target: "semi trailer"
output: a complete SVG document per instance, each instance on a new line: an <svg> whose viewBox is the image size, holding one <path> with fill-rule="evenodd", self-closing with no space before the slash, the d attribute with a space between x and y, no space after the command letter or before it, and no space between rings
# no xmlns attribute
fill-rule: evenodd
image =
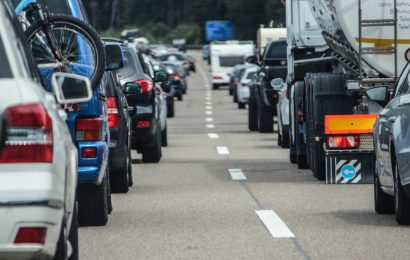
<svg viewBox="0 0 410 260"><path fill-rule="evenodd" d="M373 183L374 168L373 125L384 103L371 101L370 95L377 95L377 87L386 86L393 90L396 83L398 75L407 63L410 52L410 1L382 0L286 0L288 39L288 74L287 79L290 102L290 160L301 168L310 168L317 179L324 180L328 183Z"/></svg>

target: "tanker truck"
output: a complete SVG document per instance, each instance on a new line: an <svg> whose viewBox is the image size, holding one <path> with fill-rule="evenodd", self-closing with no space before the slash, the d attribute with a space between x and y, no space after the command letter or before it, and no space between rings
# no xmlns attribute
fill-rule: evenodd
<svg viewBox="0 0 410 260"><path fill-rule="evenodd" d="M373 127L377 114L385 104L373 101L368 95L379 86L386 86L393 90L397 80L398 75L407 63L410 52L410 1L382 0L287 0L286 5L288 36L288 74L287 79L290 102L291 141L290 162L297 163L299 168L310 168L316 178L333 184L340 183L372 183L374 171L374 150L372 137Z"/></svg>

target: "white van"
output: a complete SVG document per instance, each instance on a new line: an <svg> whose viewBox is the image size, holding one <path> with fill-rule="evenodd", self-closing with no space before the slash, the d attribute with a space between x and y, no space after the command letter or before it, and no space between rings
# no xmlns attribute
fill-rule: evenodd
<svg viewBox="0 0 410 260"><path fill-rule="evenodd" d="M228 85L230 82L230 73L232 72L235 65L244 63L246 57L254 55L255 47L252 41L228 41L224 42L212 42L210 46L211 69L212 81L213 89L218 89L222 85Z"/></svg>

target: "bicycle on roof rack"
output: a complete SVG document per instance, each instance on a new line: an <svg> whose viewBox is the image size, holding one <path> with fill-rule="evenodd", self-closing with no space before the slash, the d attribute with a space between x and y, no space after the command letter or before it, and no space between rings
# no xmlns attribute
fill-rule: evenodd
<svg viewBox="0 0 410 260"><path fill-rule="evenodd" d="M91 81L93 89L97 87L101 80L105 69L105 52L103 43L95 29L88 24L79 19L72 16L60 14L50 14L43 10L41 4L36 0L20 0L14 11L22 25L30 47L40 70L49 72L47 77L51 78L51 74L57 71L72 73L88 77Z"/></svg>

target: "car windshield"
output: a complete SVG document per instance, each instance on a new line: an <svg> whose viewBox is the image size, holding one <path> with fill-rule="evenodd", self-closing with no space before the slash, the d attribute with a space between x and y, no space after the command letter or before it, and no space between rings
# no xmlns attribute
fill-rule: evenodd
<svg viewBox="0 0 410 260"><path fill-rule="evenodd" d="M278 58L282 59L286 59L287 50L287 46L285 42L284 44L272 44L266 56L266 58L271 59L278 59Z"/></svg>
<svg viewBox="0 0 410 260"><path fill-rule="evenodd" d="M1 37L0 38L0 74L0 78L12 78L12 75L8 60L3 44Z"/></svg>
<svg viewBox="0 0 410 260"><path fill-rule="evenodd" d="M118 70L118 75L122 78L128 78L133 76L137 72L136 69L137 65L135 60L130 52L126 50L127 51L124 51L124 67Z"/></svg>
<svg viewBox="0 0 410 260"><path fill-rule="evenodd" d="M184 61L185 59L182 55L176 54L167 54L169 55L164 55L160 57L160 60L163 61Z"/></svg>
<svg viewBox="0 0 410 260"><path fill-rule="evenodd" d="M223 67L233 67L236 65L245 63L244 62L244 56L220 56L219 58L220 62L220 66Z"/></svg>

